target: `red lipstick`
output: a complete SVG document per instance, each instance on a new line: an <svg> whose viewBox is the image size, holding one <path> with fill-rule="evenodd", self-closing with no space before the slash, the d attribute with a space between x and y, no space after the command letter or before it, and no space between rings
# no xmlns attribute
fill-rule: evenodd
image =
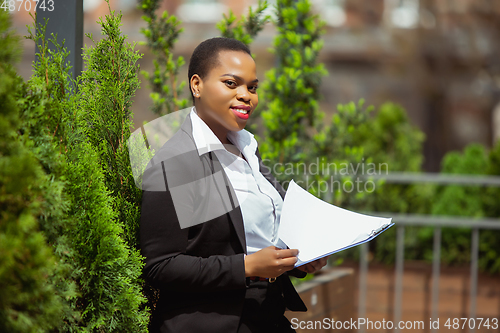
<svg viewBox="0 0 500 333"><path fill-rule="evenodd" d="M231 109L235 115L241 119L246 120L249 118L251 107L244 105L239 105L237 106L231 107ZM243 110L247 112L248 113L242 113L236 110Z"/></svg>

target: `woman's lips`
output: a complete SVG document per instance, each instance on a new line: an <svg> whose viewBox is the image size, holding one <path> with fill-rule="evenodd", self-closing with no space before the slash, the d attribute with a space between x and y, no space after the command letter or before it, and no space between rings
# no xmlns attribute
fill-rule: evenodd
<svg viewBox="0 0 500 333"><path fill-rule="evenodd" d="M235 115L241 119L246 120L249 118L250 111L248 110L241 109L237 108L231 108L231 109ZM239 110L246 112L246 113L239 112L241 111Z"/></svg>

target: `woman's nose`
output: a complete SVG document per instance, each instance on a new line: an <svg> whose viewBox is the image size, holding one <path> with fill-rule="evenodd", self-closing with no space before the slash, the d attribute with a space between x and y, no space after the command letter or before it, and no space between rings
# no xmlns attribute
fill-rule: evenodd
<svg viewBox="0 0 500 333"><path fill-rule="evenodd" d="M237 97L237 99L245 100L246 101L250 100L250 94L246 86L243 85L238 88Z"/></svg>

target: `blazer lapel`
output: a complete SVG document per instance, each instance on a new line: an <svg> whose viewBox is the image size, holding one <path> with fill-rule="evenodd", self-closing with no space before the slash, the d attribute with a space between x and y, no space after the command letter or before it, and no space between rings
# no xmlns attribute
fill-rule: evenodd
<svg viewBox="0 0 500 333"><path fill-rule="evenodd" d="M221 191L226 191L226 193L221 193L221 195L228 195L233 204L233 206L227 214L233 225L237 236L245 254L246 252L246 240L243 219L241 210L238 203L236 195L227 175L220 163L215 154L211 153L200 155L201 166L208 170L213 174L220 171L224 179L224 183L217 182ZM192 133L192 125L189 113L181 126L181 130L183 130L190 139L190 144L193 150L197 150L195 142Z"/></svg>
<svg viewBox="0 0 500 333"><path fill-rule="evenodd" d="M210 152L211 153L206 154L211 161L216 166L214 170L211 171L214 173L220 171L223 177L224 181L223 188L221 188L221 191L227 191L223 195L227 194L231 202L232 207L229 210L228 215L234 226L236 233L244 251L246 254L246 239L242 214L237 198L236 194L232 185L226 173L220 163L216 155ZM222 197L221 200L225 200Z"/></svg>

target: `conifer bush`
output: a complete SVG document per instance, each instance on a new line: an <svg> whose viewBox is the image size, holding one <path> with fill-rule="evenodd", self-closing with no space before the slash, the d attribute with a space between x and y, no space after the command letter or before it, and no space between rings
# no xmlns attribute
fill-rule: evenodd
<svg viewBox="0 0 500 333"><path fill-rule="evenodd" d="M323 64L316 62L323 43L320 37L324 32L323 28L325 24L318 16L312 14L310 0L277 0L275 10L277 19L275 23L278 31L271 50L277 58L278 65L266 72L266 80L262 85L262 115L266 141L260 144L263 159L269 159L271 164L280 163L280 174L284 173L283 163L295 163L304 159L302 146L307 144L311 138L307 128L313 127L320 118L318 109L319 91L322 76L328 74ZM277 175L282 182L288 178Z"/></svg>
<svg viewBox="0 0 500 333"><path fill-rule="evenodd" d="M270 15L264 15L264 11L268 8L268 1L258 0L257 7L254 11L250 6L246 17L243 15L238 19L230 9L229 15L223 14L223 19L219 22L216 25L223 37L236 39L248 46L253 42L253 40L264 27L264 26L270 19Z"/></svg>
<svg viewBox="0 0 500 333"><path fill-rule="evenodd" d="M153 61L154 69L153 74L146 71L141 72L148 81L152 91L150 95L153 103L152 110L155 114L164 115L187 107L188 100L182 97L182 93L186 86L186 82L182 80L179 82L177 77L180 69L185 63L183 57L173 58L173 47L183 29L178 27L181 22L174 16L165 11L158 17L157 11L162 1L158 0L140 0L140 7L144 14L142 17L147 24L147 28L141 28L141 32L145 37L147 41L142 43L148 46L154 57Z"/></svg>
<svg viewBox="0 0 500 333"><path fill-rule="evenodd" d="M32 143L28 138L18 138L17 130L21 123L17 100L23 80L17 76L13 67L19 57L21 49L18 37L14 35L10 27L10 18L8 12L0 11L0 106L0 180L0 332L18 333L48 331L56 328L61 325L65 307L64 300L56 293L57 289L49 278L59 270L55 264L57 260L52 248L46 243L46 238L40 230L38 218L42 207L48 203L44 199L44 190L51 186L39 162L28 148Z"/></svg>
<svg viewBox="0 0 500 333"><path fill-rule="evenodd" d="M82 138L76 138L78 144L73 151L74 164L70 173L75 177L72 183L80 185L71 189L77 201L75 215L82 216L82 236L87 225L94 230L96 236L91 243L87 241L79 251L83 256L85 267L92 268L83 284L88 296L85 300L86 309L84 314L89 316L93 327L113 331L126 331L141 332L146 330L148 314L142 307L145 299L141 292L142 284L141 278L143 263L137 245L141 192L135 185L130 165L127 144L130 132L132 114L130 108L135 92L139 85L137 61L140 57L134 46L125 42L126 37L120 32L121 16L110 9L110 14L99 20L102 30L103 38L93 46L84 50L84 59L88 68L82 74L76 99L75 126ZM80 184L84 184L88 187L83 192Z"/></svg>
<svg viewBox="0 0 500 333"><path fill-rule="evenodd" d="M146 332L148 315L141 289L142 258L136 246L140 196L140 190L135 187L131 173L126 142L130 133L130 103L138 85L136 60L141 56L130 45L126 45L119 29L121 16L112 12L100 22L104 38L84 51L88 69L79 81L70 84L65 49L52 37L56 51L48 51L43 26L37 26L36 35L30 32L30 36L40 47L32 78L23 87L17 99L22 122L18 123L20 138L30 142L29 149L42 166L47 182L43 188L42 197L46 199L40 207L39 222L48 242L56 254L58 263L47 280L54 285L54 295L64 300L58 317L64 321L55 330L62 332Z"/></svg>
<svg viewBox="0 0 500 333"><path fill-rule="evenodd" d="M84 60L88 68L81 74L77 99L78 111L76 120L81 128L82 133L96 151L99 163L105 178L105 185L113 198L114 211L118 212L118 219L125 229L124 237L130 247L138 248L138 227L140 212L141 190L135 186L129 159L127 141L130 136L130 128L133 127L131 105L140 83L138 78L139 66L137 62L142 56L135 49L135 44L126 43L127 36L122 35L120 30L121 20L121 14L115 14L109 7L110 15L106 15L104 21L101 17L98 22L101 26L104 37L96 43L92 35L86 34L95 45L84 50Z"/></svg>

